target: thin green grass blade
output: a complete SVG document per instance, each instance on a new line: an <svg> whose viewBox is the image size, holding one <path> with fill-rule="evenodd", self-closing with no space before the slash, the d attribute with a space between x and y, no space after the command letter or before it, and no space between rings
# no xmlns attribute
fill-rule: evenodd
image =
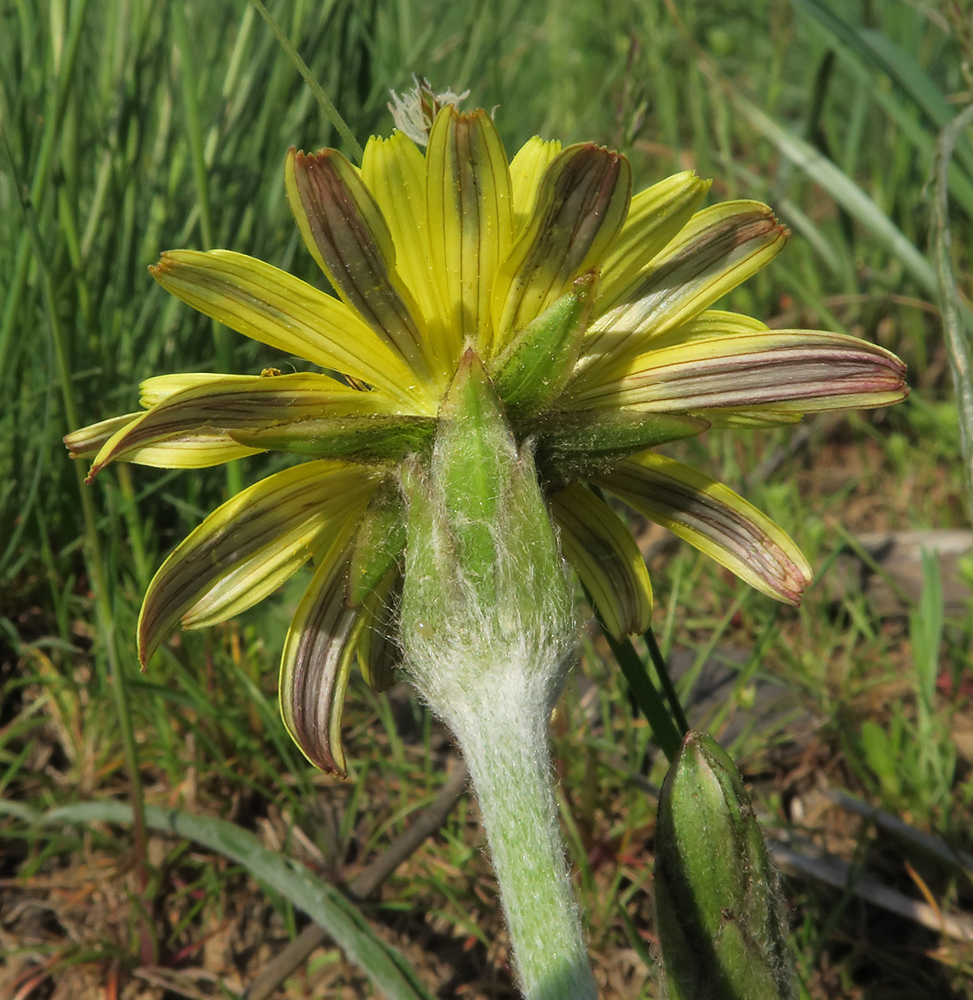
<svg viewBox="0 0 973 1000"><path fill-rule="evenodd" d="M179 53L186 126L190 149L199 213L199 223L203 249L214 249L214 241L208 165L206 161L203 132L197 96L198 84L196 73L196 61L191 44L188 21L183 5L176 4L172 9L173 34ZM224 326L214 320L212 326L217 364L221 372L232 372L229 332ZM229 462L226 467L227 491L230 495L240 492L243 487L243 478L239 462Z"/></svg>
<svg viewBox="0 0 973 1000"><path fill-rule="evenodd" d="M99 654L107 662L114 701L134 803L134 828L137 863L143 887L146 846L143 804L144 799L127 686L127 669L119 654L114 625L112 587L105 565L92 497L85 485L81 468L76 464L74 468L83 512L87 558L95 599L98 632L102 646ZM21 203L24 226L42 282L49 331L62 398L62 403L66 427L78 427L78 415L68 353L67 339L57 308L53 276L48 263L49 257L44 245L31 204L24 198ZM4 134L0 138L11 175L16 177L15 166Z"/></svg>
<svg viewBox="0 0 973 1000"><path fill-rule="evenodd" d="M967 489L967 504L970 517L973 522L973 370L970 358L970 311L960 299L952 263L947 186L949 162L957 139L973 121L973 105L969 105L943 130L940 140L933 222L936 268L944 332L958 409L960 436Z"/></svg>
<svg viewBox="0 0 973 1000"><path fill-rule="evenodd" d="M755 129L776 146L778 150L826 191L903 265L905 269L923 290L931 295L935 295L938 287L935 270L924 256L866 193L836 165L807 143L793 135L739 94L733 92L734 103Z"/></svg>
<svg viewBox="0 0 973 1000"><path fill-rule="evenodd" d="M849 24L830 10L819 0L791 0L792 6L812 18L832 36L862 59L889 77L921 110L937 128L942 129L953 118L953 111L943 94L910 54L895 44L889 37L879 30L859 28ZM973 147L964 136L957 143L957 153L968 171L973 171Z"/></svg>
<svg viewBox="0 0 973 1000"><path fill-rule="evenodd" d="M254 876L305 912L325 930L351 961L357 964L382 994L392 1000L435 1000L422 985L401 954L378 937L360 911L335 888L262 846L252 834L227 821L151 806L144 811L147 824L153 830L192 840L242 865ZM33 814L17 803L1 800L0 813L49 826L103 822L127 824L132 822L132 810L127 804L116 802L87 802Z"/></svg>
<svg viewBox="0 0 973 1000"><path fill-rule="evenodd" d="M45 125L41 146L30 187L29 201L37 210L46 191L53 162L55 150L68 95L73 78L88 0L81 0L74 8L66 47L57 72L56 86L50 89L44 117ZM30 240L26 231L22 231L17 246L13 278L6 291L0 327L0 371L6 370L8 354L19 304L27 279L27 271L30 255Z"/></svg>
<svg viewBox="0 0 973 1000"><path fill-rule="evenodd" d="M355 159L360 163L363 153L363 149L354 134L328 97L319 83L286 35L260 0L250 0L275 36L291 62L299 72L325 114L348 147Z"/></svg>

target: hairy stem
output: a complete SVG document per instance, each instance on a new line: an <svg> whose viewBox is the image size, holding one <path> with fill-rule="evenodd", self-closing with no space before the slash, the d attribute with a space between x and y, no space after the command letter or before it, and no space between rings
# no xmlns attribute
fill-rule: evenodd
<svg viewBox="0 0 973 1000"><path fill-rule="evenodd" d="M467 703L460 712L444 713L467 761L479 802L524 996L532 1000L581 1000L597 996L558 827L547 738L547 710L537 699L531 663L505 663L482 674L479 682L467 690Z"/></svg>

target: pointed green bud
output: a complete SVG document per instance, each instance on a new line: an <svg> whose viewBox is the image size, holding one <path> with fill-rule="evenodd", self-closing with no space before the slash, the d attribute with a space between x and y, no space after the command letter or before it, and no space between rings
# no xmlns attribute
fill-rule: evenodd
<svg viewBox="0 0 973 1000"><path fill-rule="evenodd" d="M662 786L658 810L655 883L659 934L670 1000L793 1000L797 995L791 961L782 924L776 876L741 776L725 751L710 736L690 731Z"/></svg>
<svg viewBox="0 0 973 1000"><path fill-rule="evenodd" d="M401 555L405 547L405 511L401 493L396 482L390 478L382 483L369 503L358 529L351 558L348 583L348 606L355 607L362 603L387 575Z"/></svg>
<svg viewBox="0 0 973 1000"><path fill-rule="evenodd" d="M432 476L441 492L442 509L446 512L455 546L457 563L481 593L482 599L487 607L495 597L495 534L502 500L508 492L512 470L517 456L517 448L495 389L475 354L469 350L460 363L453 381L440 408L440 421L434 447L431 468Z"/></svg>
<svg viewBox="0 0 973 1000"><path fill-rule="evenodd" d="M709 428L709 421L686 415L603 409L564 413L552 413L530 423L527 432L538 437L538 463L545 469L554 468L569 480L600 470L627 456L668 442L698 435Z"/></svg>
<svg viewBox="0 0 973 1000"><path fill-rule="evenodd" d="M435 419L417 416L391 416L367 414L335 417L312 417L254 429L234 429L228 432L233 440L248 447L282 451L323 458L344 458L348 460L368 462L399 459L412 452L427 449L435 429Z"/></svg>
<svg viewBox="0 0 973 1000"><path fill-rule="evenodd" d="M591 271L575 279L572 288L520 331L492 365L493 379L500 396L512 418L521 419L542 411L561 391L574 370L588 323L596 282L596 272Z"/></svg>

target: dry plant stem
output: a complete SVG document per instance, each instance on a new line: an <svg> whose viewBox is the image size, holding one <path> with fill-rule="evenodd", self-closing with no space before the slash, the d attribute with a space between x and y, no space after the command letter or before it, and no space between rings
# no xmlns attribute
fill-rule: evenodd
<svg viewBox="0 0 973 1000"><path fill-rule="evenodd" d="M948 170L955 144L960 133L973 122L973 104L962 112L942 131L939 141L934 211L935 255L945 338L957 401L960 435L966 480L968 512L973 523L973 371L970 360L969 343L964 321L969 319L970 311L962 308L951 262L948 204Z"/></svg>
<svg viewBox="0 0 973 1000"><path fill-rule="evenodd" d="M887 886L875 877L860 874L844 859L825 854L813 857L797 852L789 846L771 842L769 848L775 862L784 871L816 879L890 912L911 920L930 930L960 941L973 942L973 922L967 916L944 913L937 907L911 898Z"/></svg>
<svg viewBox="0 0 973 1000"><path fill-rule="evenodd" d="M374 893L396 868L422 845L442 824L466 790L469 776L465 763L459 759L453 766L448 778L435 799L385 851L365 868L347 887L347 893L352 899L362 900ZM260 972L244 995L247 1000L264 1000L309 957L311 953L328 939L328 933L316 923L311 923L274 959Z"/></svg>

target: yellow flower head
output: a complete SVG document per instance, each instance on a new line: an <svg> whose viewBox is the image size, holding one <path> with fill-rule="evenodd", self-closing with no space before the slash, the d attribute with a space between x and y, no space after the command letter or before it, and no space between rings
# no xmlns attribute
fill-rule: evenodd
<svg viewBox="0 0 973 1000"><path fill-rule="evenodd" d="M285 643L280 688L283 718L309 760L341 772L340 704L353 660L377 689L389 684L398 655L393 619L406 535L398 475L404 458L428 456L443 401L458 369L476 361L488 374L518 443L531 445L561 547L616 637L645 630L650 622L652 588L629 528L586 483L607 491L696 546L765 594L796 604L811 575L803 556L785 532L728 488L650 448L716 426L761 426L793 422L807 411L887 405L905 397L904 367L893 354L851 337L819 331L769 329L757 320L709 306L764 265L783 247L786 233L766 205L744 200L698 209L710 185L689 171L670 177L632 197L631 167L623 156L590 143L566 147L532 138L509 162L489 113L433 107L425 153L403 132L368 141L360 170L335 149L287 154L287 196L306 245L337 293L336 298L264 262L228 250L167 252L151 271L162 286L207 316L320 369L283 375L271 368L256 376L190 374L155 377L142 384L142 410L67 435L72 455L94 455L92 475L114 459L172 468L204 467L273 448L312 458L258 482L216 510L174 550L149 585L139 623L139 648L143 664L176 624L197 628L225 620L262 599L310 560L316 566Z"/></svg>

